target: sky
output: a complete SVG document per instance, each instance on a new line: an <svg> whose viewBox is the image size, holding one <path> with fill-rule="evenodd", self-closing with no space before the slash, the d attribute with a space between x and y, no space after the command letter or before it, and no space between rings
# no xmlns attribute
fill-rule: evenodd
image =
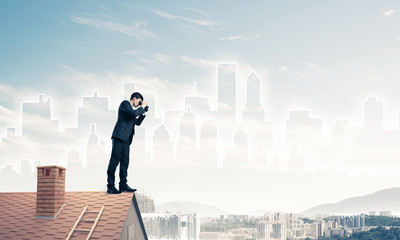
<svg viewBox="0 0 400 240"><path fill-rule="evenodd" d="M398 130L400 103L399 88L400 44L400 1L310 1L150 1L2 1L0 11L0 136L5 137L5 126L15 126L20 134L21 128L15 119L20 119L21 101L36 101L40 92L53 98L52 119L60 119L60 129L76 125L76 106L80 104L82 96L90 96L94 90L98 90L100 95L109 97L111 109L117 109L120 101L122 81L136 81L141 89L157 93L156 116L162 116L164 109L183 109L183 96L191 93L193 81L197 83L199 95L208 97L214 110L218 106L215 86L217 63L237 63L237 100L240 107L245 105L247 91L239 91L245 86L247 77L253 70L261 80L261 101L266 110L266 119L275 123L277 131L282 130L285 119L289 117L289 110L306 109L310 111L310 116L323 118L326 130L333 124L335 119L348 119L353 126L361 126L363 122L363 102L370 96L375 96L384 102L384 130ZM367 194L377 187L358 192ZM305 203L296 209L309 207ZM347 192L340 196L346 197Z"/></svg>
<svg viewBox="0 0 400 240"><path fill-rule="evenodd" d="M172 83L183 84L199 81L199 94L207 94L208 85L214 81L215 62L237 62L240 73L245 77L253 69L261 78L266 94L263 98L265 105L279 117L287 115L286 107L307 107L313 114L328 118L345 117L358 122L363 100L372 93L386 102L386 127L393 129L397 127L396 112L397 91L390 86L396 84L400 35L396 1L337 1L333 2L307 1L281 1L277 3L254 1L249 4L201 1L170 2L157 1L150 3L143 1L85 1L51 2L47 1L23 2L6 1L2 3L0 28L1 28L0 82L14 89L47 90L66 96L73 96L75 89L70 89L71 81L54 82L55 78L72 74L100 76L109 81L110 75L126 75L145 78L155 77ZM16 108L16 102L3 95L1 102L3 107ZM216 100L214 95L208 94L210 99Z"/></svg>

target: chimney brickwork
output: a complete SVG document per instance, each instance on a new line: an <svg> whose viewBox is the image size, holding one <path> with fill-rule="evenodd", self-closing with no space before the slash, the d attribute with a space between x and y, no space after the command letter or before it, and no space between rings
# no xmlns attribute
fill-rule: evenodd
<svg viewBox="0 0 400 240"><path fill-rule="evenodd" d="M63 206L65 202L65 190L66 168L54 165L52 166L37 166L37 187L36 210L36 217L54 218Z"/></svg>

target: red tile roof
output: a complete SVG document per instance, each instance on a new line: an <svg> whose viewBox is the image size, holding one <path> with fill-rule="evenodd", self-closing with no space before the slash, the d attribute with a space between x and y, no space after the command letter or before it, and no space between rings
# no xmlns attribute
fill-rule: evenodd
<svg viewBox="0 0 400 240"><path fill-rule="evenodd" d="M69 233L85 206L88 205L87 211L99 211L104 204L104 210L93 232L91 239L119 239L134 193L124 192L120 194L108 194L104 191L78 191L74 192L65 192L65 205L55 219L35 218L36 202L36 192L0 192L0 239L65 239ZM72 239L86 239L87 233L83 232L74 232ZM82 229L90 229L93 224L92 222L82 222L76 227ZM95 219L98 215L94 213L86 213L83 219Z"/></svg>

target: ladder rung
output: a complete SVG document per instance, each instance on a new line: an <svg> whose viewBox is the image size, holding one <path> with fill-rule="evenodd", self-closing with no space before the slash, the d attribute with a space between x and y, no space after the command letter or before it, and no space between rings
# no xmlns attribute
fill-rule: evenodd
<svg viewBox="0 0 400 240"><path fill-rule="evenodd" d="M81 221L88 222L95 222L95 219L81 219Z"/></svg>
<svg viewBox="0 0 400 240"><path fill-rule="evenodd" d="M86 205L82 211L80 215L69 233L66 239L67 240L68 240L71 238L74 231L88 232L88 236L87 236L86 240L89 240L97 224L104 209L104 204L101 208L100 211L86 211L88 207L88 205ZM92 222L94 223L91 229L78 229L76 228L81 221L88 222ZM82 219L82 218L85 213L96 213L98 214L96 218L97 219Z"/></svg>
<svg viewBox="0 0 400 240"><path fill-rule="evenodd" d="M88 229L75 229L75 231L80 231L89 232L92 230Z"/></svg>

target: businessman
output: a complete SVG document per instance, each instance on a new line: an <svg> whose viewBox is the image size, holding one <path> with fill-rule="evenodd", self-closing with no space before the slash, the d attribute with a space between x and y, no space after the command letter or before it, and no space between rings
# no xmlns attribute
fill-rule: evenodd
<svg viewBox="0 0 400 240"><path fill-rule="evenodd" d="M146 116L145 114L149 108L143 100L143 96L138 92L134 92L131 96L129 101L127 100L122 101L118 110L118 118L112 133L112 148L111 157L109 161L107 172L107 193L114 194L118 194L122 192L135 192L136 190L129 187L127 183L127 172L129 164L129 158L130 146L132 142L133 136L135 133L135 125L140 125ZM115 186L115 175L116 167L120 162L120 169L119 174L120 178L119 187L119 191Z"/></svg>

